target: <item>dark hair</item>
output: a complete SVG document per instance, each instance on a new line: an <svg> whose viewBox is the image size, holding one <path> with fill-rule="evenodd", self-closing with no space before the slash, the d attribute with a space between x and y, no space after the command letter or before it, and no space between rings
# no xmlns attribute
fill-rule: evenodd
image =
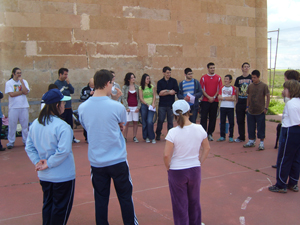
<svg viewBox="0 0 300 225"><path fill-rule="evenodd" d="M94 84L95 90L100 89L104 89L106 84L109 82L112 82L113 76L111 72L107 70L103 69L98 71L97 71L94 76Z"/></svg>
<svg viewBox="0 0 300 225"><path fill-rule="evenodd" d="M232 75L228 74L224 76L227 77L231 80L232 80Z"/></svg>
<svg viewBox="0 0 300 225"><path fill-rule="evenodd" d="M51 116L53 116L54 115L59 117L60 115L59 111L58 110L59 105L60 107L61 101L58 102L50 104L45 104L45 105L41 111L38 118L39 123L45 126L50 122L51 122ZM58 108L57 106L58 103Z"/></svg>
<svg viewBox="0 0 300 225"><path fill-rule="evenodd" d="M213 66L216 65L212 62L211 62L207 64L207 68L211 67L209 66Z"/></svg>
<svg viewBox="0 0 300 225"><path fill-rule="evenodd" d="M13 74L15 74L17 70L22 70L20 68L16 67L14 68L13 68L11 76L10 80L11 79L13 78Z"/></svg>
<svg viewBox="0 0 300 225"><path fill-rule="evenodd" d="M70 71L66 68L60 68L58 71L58 77L60 74L64 74L64 72L68 72Z"/></svg>
<svg viewBox="0 0 300 225"><path fill-rule="evenodd" d="M287 70L286 72L285 70L284 76L289 80L295 80L300 81L300 73L298 71L294 70Z"/></svg>
<svg viewBox="0 0 300 225"><path fill-rule="evenodd" d="M296 97L300 97L300 85L298 81L294 80L287 80L283 85L284 88L288 89L290 94L290 98Z"/></svg>
<svg viewBox="0 0 300 225"><path fill-rule="evenodd" d="M145 88L145 81L147 77L151 77L149 75L145 73L144 75L143 73L140 84L143 91ZM149 84L147 85L150 89L151 87L151 81L149 81Z"/></svg>
<svg viewBox="0 0 300 225"><path fill-rule="evenodd" d="M124 85L129 86L130 84L129 80L131 79L131 75L134 75L135 78L136 76L131 72L128 72L125 76L124 81Z"/></svg>
<svg viewBox="0 0 300 225"><path fill-rule="evenodd" d="M258 76L256 77L259 78L260 76L260 72L257 70L253 70L251 74L254 75Z"/></svg>
<svg viewBox="0 0 300 225"><path fill-rule="evenodd" d="M250 64L248 62L244 62L242 65L242 69L244 65L249 65L250 68Z"/></svg>
<svg viewBox="0 0 300 225"><path fill-rule="evenodd" d="M170 72L171 70L171 68L167 66L165 66L162 71L164 73L169 70Z"/></svg>
<svg viewBox="0 0 300 225"><path fill-rule="evenodd" d="M109 71L113 74L115 74L115 72L111 70Z"/></svg>
<svg viewBox="0 0 300 225"><path fill-rule="evenodd" d="M184 124L184 117L182 116L188 116L188 117L192 115L193 114L189 112L191 111L185 112L187 113L182 114L182 110L176 110L176 113L180 114L177 116L178 115L173 115L175 116L175 120L176 120L178 125L182 128L183 128Z"/></svg>
<svg viewBox="0 0 300 225"><path fill-rule="evenodd" d="M190 72L192 72L192 69L190 68L186 68L184 71L185 75L186 75Z"/></svg>
<svg viewBox="0 0 300 225"><path fill-rule="evenodd" d="M55 84L50 84L48 87L48 91L52 89L58 89L57 85Z"/></svg>

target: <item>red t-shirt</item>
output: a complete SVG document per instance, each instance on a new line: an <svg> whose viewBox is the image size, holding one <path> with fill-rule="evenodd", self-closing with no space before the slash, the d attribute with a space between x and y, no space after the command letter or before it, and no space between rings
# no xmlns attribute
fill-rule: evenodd
<svg viewBox="0 0 300 225"><path fill-rule="evenodd" d="M210 96L214 96L220 90L223 85L222 84L222 80L220 76L216 74L212 75L210 75L206 74L202 76L200 80L200 84L203 90ZM203 95L203 100L201 101L208 101L208 99L207 97ZM216 102L218 102L218 98L216 96L215 101Z"/></svg>
<svg viewBox="0 0 300 225"><path fill-rule="evenodd" d="M131 107L136 107L138 104L137 98L137 94L136 92L132 93L129 91L128 94L127 103L128 101L128 106Z"/></svg>

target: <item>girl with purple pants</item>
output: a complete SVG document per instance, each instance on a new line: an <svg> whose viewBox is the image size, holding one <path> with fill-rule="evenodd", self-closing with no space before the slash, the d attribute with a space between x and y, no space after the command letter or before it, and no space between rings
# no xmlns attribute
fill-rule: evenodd
<svg viewBox="0 0 300 225"><path fill-rule="evenodd" d="M168 172L168 180L172 203L174 224L177 225L201 225L200 191L201 175L201 165L206 159L210 149L209 143L207 138L207 134L201 125L198 125L190 122L189 118L190 105L184 100L177 100L172 106L173 112L177 121L178 125L177 127L170 129L166 137L166 143L164 153L164 162ZM202 150L199 149L202 145Z"/></svg>

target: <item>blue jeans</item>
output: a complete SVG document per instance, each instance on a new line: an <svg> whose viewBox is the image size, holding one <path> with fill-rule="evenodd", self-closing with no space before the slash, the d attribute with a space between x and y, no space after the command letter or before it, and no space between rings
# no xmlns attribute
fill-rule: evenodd
<svg viewBox="0 0 300 225"><path fill-rule="evenodd" d="M264 139L265 137L265 115L264 113L257 115L253 115L248 112L247 114L247 118L248 132L249 139L253 140L256 139L255 131L257 125L257 138L260 139Z"/></svg>
<svg viewBox="0 0 300 225"><path fill-rule="evenodd" d="M172 107L161 107L161 105L158 109L158 120L156 132L156 135L159 136L161 135L161 131L163 127L163 124L167 113L168 130L172 128L173 128L173 114Z"/></svg>
<svg viewBox="0 0 300 225"><path fill-rule="evenodd" d="M152 140L155 138L154 129L153 117L155 112L148 109L148 106L144 104L141 104L140 113L141 111L142 121L142 129L143 139L150 138L148 139Z"/></svg>
<svg viewBox="0 0 300 225"><path fill-rule="evenodd" d="M196 123L196 121L198 113L199 108L198 107L196 108L195 109L194 105L190 106L190 109L191 107L190 111L192 114L189 118L189 119L192 123Z"/></svg>

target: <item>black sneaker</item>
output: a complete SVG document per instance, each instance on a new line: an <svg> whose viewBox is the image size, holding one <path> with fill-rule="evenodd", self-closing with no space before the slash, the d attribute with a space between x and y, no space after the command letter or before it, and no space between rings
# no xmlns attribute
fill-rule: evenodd
<svg viewBox="0 0 300 225"><path fill-rule="evenodd" d="M1 146L0 151L5 151L7 149L2 147Z"/></svg>
<svg viewBox="0 0 300 225"><path fill-rule="evenodd" d="M288 187L287 188L295 192L299 192L299 190L298 185L293 185L295 186L288 185Z"/></svg>
<svg viewBox="0 0 300 225"><path fill-rule="evenodd" d="M160 135L157 135L156 138L157 141L160 141Z"/></svg>
<svg viewBox="0 0 300 225"><path fill-rule="evenodd" d="M269 191L274 192L283 193L287 193L287 189L285 188L280 189L280 188L275 185L269 187Z"/></svg>
<svg viewBox="0 0 300 225"><path fill-rule="evenodd" d="M272 165L272 168L277 168L277 165Z"/></svg>

